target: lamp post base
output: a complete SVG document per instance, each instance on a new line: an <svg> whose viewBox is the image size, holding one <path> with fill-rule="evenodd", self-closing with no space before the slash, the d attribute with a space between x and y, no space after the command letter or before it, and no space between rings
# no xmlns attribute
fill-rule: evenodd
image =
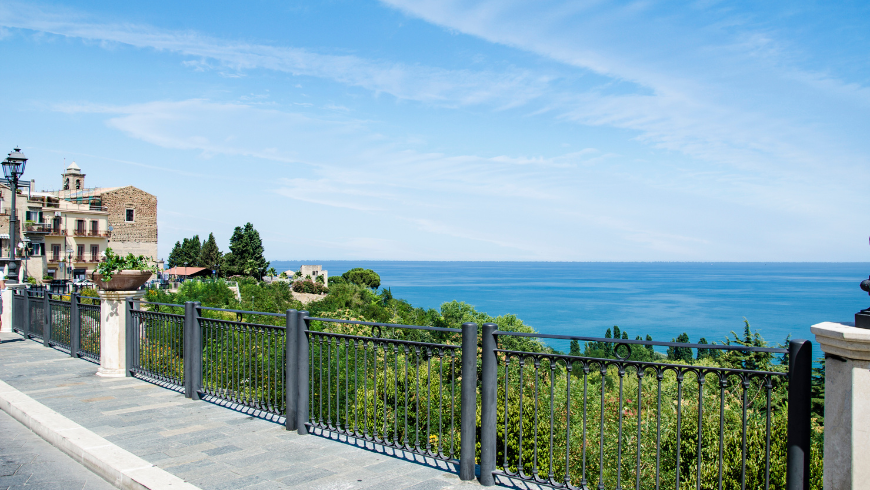
<svg viewBox="0 0 870 490"><path fill-rule="evenodd" d="M855 327L860 328L866 329L870 329L870 309L865 309L855 314Z"/></svg>

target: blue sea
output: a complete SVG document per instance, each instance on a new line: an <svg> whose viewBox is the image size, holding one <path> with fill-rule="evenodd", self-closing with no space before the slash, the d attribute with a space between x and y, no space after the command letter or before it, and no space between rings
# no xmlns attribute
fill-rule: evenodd
<svg viewBox="0 0 870 490"><path fill-rule="evenodd" d="M614 263L552 262L416 262L394 261L273 261L272 266L279 270L298 269L301 264L322 264L332 277L354 267L371 268L381 276L381 287L390 288L394 296L423 308L437 308L445 302L459 299L492 316L514 314L539 332L555 334L603 336L606 329L616 324L632 338L649 334L655 340L668 341L685 331L693 342L703 337L710 342L723 340L733 332L743 333L744 318L770 342L781 343L788 337L814 340L809 326L824 321L853 321L855 312L870 306L870 297L858 288L859 282L870 274L870 263ZM556 341L550 343L555 349L567 350L568 346ZM822 353L814 345L814 356Z"/></svg>

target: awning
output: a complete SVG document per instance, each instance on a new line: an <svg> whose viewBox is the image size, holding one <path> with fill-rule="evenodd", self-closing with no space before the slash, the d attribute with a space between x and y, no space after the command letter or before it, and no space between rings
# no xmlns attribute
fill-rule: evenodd
<svg viewBox="0 0 870 490"><path fill-rule="evenodd" d="M4 233L0 234L0 239L10 239L10 235L7 233Z"/></svg>

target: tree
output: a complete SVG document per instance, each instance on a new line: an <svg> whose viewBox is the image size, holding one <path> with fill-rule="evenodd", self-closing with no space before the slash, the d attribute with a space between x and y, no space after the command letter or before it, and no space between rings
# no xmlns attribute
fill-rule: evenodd
<svg viewBox="0 0 870 490"><path fill-rule="evenodd" d="M342 276L348 282L373 289L377 289L380 285L380 278L377 273L370 269L354 268L343 273Z"/></svg>
<svg viewBox="0 0 870 490"><path fill-rule="evenodd" d="M265 260L262 242L259 234L250 222L243 227L236 227L230 240L229 248L230 252L224 256L223 270L225 275L236 275L241 274L256 277L262 277L269 267L269 262Z"/></svg>
<svg viewBox="0 0 870 490"><path fill-rule="evenodd" d="M651 345L647 345L645 346L648 351L650 355L654 355L655 351L654 352L654 347ZM653 341L652 337L648 334L647 333L645 340L650 342Z"/></svg>
<svg viewBox="0 0 870 490"><path fill-rule="evenodd" d="M208 239L203 243L199 258L199 266L204 267L213 271L219 269L221 264L223 254L221 253L212 232L210 233Z"/></svg>
<svg viewBox="0 0 870 490"><path fill-rule="evenodd" d="M182 246L180 242L176 242L176 243L171 251L168 259L167 264L169 268L179 267L182 253Z"/></svg>
<svg viewBox="0 0 870 490"><path fill-rule="evenodd" d="M579 341L575 340L571 340L570 345L569 355L574 356L582 356L580 348Z"/></svg>
<svg viewBox="0 0 870 490"><path fill-rule="evenodd" d="M691 348L685 347L679 347L673 346L668 348L667 355L669 360L683 361L687 363L691 363L693 357ZM672 342L681 343L689 343L690 341L689 336L684 332L675 339L672 339Z"/></svg>
<svg viewBox="0 0 870 490"><path fill-rule="evenodd" d="M176 267L196 267L200 266L200 255L202 245L197 234L190 238L184 238L182 242L176 242L171 252L168 261L169 268Z"/></svg>

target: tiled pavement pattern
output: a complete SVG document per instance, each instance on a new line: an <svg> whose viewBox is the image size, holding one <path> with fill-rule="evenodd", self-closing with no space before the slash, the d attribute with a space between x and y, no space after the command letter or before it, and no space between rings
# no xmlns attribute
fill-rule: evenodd
<svg viewBox="0 0 870 490"><path fill-rule="evenodd" d="M112 490L113 486L32 432L5 412L0 411L0 490Z"/></svg>
<svg viewBox="0 0 870 490"><path fill-rule="evenodd" d="M0 334L0 379L36 400L126 450L204 490L305 488L310 489L465 489L483 488L476 482L461 482L455 470L447 471L433 467L435 463L421 464L412 461L413 457L402 458L391 456L392 452L365 450L354 445L314 435L303 436L284 430L283 425L211 403L187 399L180 393L134 378L101 378L94 375L98 366L30 340L24 341L16 334Z"/></svg>

